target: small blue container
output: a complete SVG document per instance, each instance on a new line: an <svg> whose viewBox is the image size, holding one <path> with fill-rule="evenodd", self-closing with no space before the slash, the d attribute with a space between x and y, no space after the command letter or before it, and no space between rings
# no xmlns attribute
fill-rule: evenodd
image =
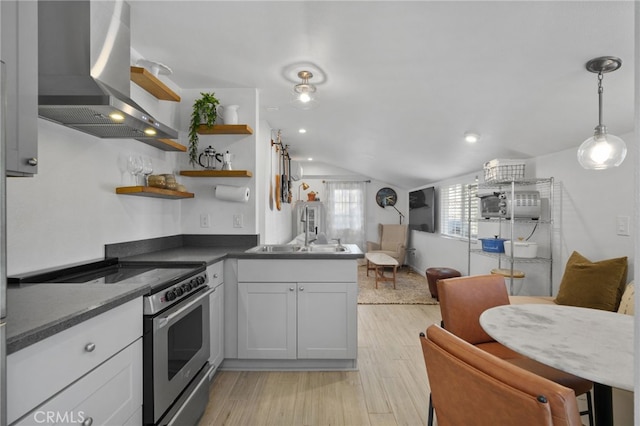
<svg viewBox="0 0 640 426"><path fill-rule="evenodd" d="M486 252L497 253L505 253L504 246L504 242L508 240L504 239L495 237L497 238L482 238L478 239L482 242L482 250Z"/></svg>

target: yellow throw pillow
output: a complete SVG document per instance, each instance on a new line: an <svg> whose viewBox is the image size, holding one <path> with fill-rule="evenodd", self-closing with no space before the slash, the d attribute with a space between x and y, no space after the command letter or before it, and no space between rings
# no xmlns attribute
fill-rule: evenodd
<svg viewBox="0 0 640 426"><path fill-rule="evenodd" d="M556 304L584 307L612 311L616 311L626 284L627 266L627 257L609 259L597 262L591 262L583 256L574 251L567 262L558 294L555 300Z"/></svg>

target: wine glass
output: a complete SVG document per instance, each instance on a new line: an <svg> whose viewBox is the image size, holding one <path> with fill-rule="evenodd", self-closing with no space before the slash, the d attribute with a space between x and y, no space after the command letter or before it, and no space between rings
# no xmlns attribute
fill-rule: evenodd
<svg viewBox="0 0 640 426"><path fill-rule="evenodd" d="M145 157L141 157L142 167L142 169L141 173L144 177L143 178L143 185L148 186L148 177L153 171L153 167L151 158Z"/></svg>
<svg viewBox="0 0 640 426"><path fill-rule="evenodd" d="M126 185L125 179L126 175L129 175L128 168L128 156L124 155L125 154L120 154L119 156L118 154L117 164L120 172L121 184L122 186Z"/></svg>
<svg viewBox="0 0 640 426"><path fill-rule="evenodd" d="M142 171L142 163L140 157L133 155L128 156L127 169L132 177L133 184L135 187L138 183L137 175Z"/></svg>

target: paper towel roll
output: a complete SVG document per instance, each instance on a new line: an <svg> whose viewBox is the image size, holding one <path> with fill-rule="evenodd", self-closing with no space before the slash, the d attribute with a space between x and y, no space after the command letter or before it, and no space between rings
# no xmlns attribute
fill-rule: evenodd
<svg viewBox="0 0 640 426"><path fill-rule="evenodd" d="M231 201L238 202L247 202L249 199L250 191L248 187L240 187L224 185L217 185L215 188L215 197L221 200Z"/></svg>

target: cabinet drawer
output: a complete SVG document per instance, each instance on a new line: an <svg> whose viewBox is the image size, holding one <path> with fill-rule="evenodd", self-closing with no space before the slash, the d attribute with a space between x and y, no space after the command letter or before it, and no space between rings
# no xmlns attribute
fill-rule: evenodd
<svg viewBox="0 0 640 426"><path fill-rule="evenodd" d="M9 424L22 416L87 373L142 336L142 299L138 298L117 307L14 353L7 357L7 417Z"/></svg>
<svg viewBox="0 0 640 426"><path fill-rule="evenodd" d="M91 417L92 425L121 425L132 419L137 423L141 422L141 417L135 418L134 413L139 412L142 402L142 338L132 344L44 404L28 414L16 424L23 426L37 424L80 424Z"/></svg>
<svg viewBox="0 0 640 426"><path fill-rule="evenodd" d="M223 282L223 269L224 261L220 261L207 267L207 271L209 282L209 286L213 288L219 285Z"/></svg>

